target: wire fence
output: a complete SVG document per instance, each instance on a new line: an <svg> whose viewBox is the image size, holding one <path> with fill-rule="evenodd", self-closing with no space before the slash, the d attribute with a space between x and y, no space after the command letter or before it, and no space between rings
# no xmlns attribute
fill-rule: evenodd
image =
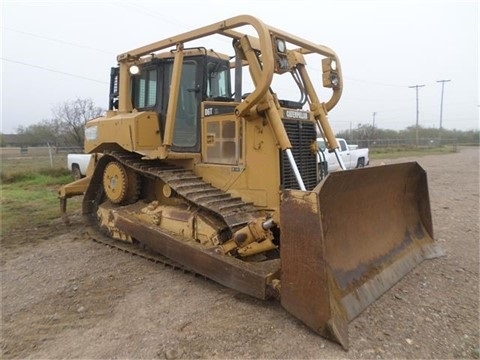
<svg viewBox="0 0 480 360"><path fill-rule="evenodd" d="M456 139L421 138L418 138L418 143L416 139L355 139L347 140L349 145L358 145L359 148L380 149L396 149L435 148L444 147L451 148L451 150L456 152L458 144Z"/></svg>
<svg viewBox="0 0 480 360"><path fill-rule="evenodd" d="M350 146L358 146L358 148L368 148L373 150L392 149L414 149L419 148L423 149L440 147L447 148L456 153L458 144L456 139L440 139L422 138L418 140L418 146L416 139L346 139ZM49 158L51 163L56 158L65 158L68 153L83 153L82 147L71 147L0 147L0 158L4 161L8 159L37 158Z"/></svg>
<svg viewBox="0 0 480 360"><path fill-rule="evenodd" d="M48 147L0 147L0 155L2 158L27 157L52 156L71 153L83 153L83 149L80 147Z"/></svg>
<svg viewBox="0 0 480 360"><path fill-rule="evenodd" d="M416 139L347 139L348 145L358 145L359 148L411 148L420 147L424 148L429 147L437 147L444 146L457 148L457 139L420 138L418 141L418 146ZM7 157L30 156L44 156L73 153L83 153L83 149L80 147L70 146L72 147L0 147L0 156L3 158Z"/></svg>

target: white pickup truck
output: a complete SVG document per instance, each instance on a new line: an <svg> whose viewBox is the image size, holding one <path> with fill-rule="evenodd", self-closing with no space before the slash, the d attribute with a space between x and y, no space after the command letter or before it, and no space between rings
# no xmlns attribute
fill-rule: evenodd
<svg viewBox="0 0 480 360"><path fill-rule="evenodd" d="M67 165L73 176L76 180L86 176L86 171L92 155L90 154L67 154Z"/></svg>
<svg viewBox="0 0 480 360"><path fill-rule="evenodd" d="M369 164L369 148L358 148L358 145L348 145L345 139L337 138L339 145L339 153L347 169L360 168ZM325 161L328 165L328 172L332 172L340 169L340 166L334 153L330 152L326 148L324 140L321 138L317 138L317 143L320 150L318 157L318 161L320 165L325 165Z"/></svg>

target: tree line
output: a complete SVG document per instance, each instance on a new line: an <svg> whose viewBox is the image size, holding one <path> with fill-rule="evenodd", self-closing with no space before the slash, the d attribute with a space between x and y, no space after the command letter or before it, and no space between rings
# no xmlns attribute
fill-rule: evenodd
<svg viewBox="0 0 480 360"><path fill-rule="evenodd" d="M15 142L22 146L47 146L60 147L64 146L83 147L84 143L84 127L87 121L100 116L104 114L105 110L95 105L92 99L84 99L79 98L56 105L52 110L52 118L43 120L35 124L18 127L15 136ZM6 135L0 133L0 146L6 146L11 142Z"/></svg>
<svg viewBox="0 0 480 360"><path fill-rule="evenodd" d="M88 120L101 116L106 111L95 105L92 99L79 99L67 101L56 106L52 109L52 118L27 126L18 126L17 131L17 142L24 146L48 146L60 147L64 146L83 147L84 141L84 126ZM458 131L445 129L419 127L411 126L399 131L377 128L370 124L358 124L356 128L337 132L337 137L369 143L378 140L395 140L414 141L418 137L422 139L430 139L441 145L441 139L453 141L459 144L474 144L479 145L480 141L479 130ZM5 135L0 134L0 146L9 145Z"/></svg>
<svg viewBox="0 0 480 360"><path fill-rule="evenodd" d="M454 141L458 144L463 144L480 145L480 134L479 130L471 130L465 131L445 129L440 129L432 127L429 128L420 126L410 126L402 130L383 129L375 127L370 124L358 124L356 128L349 130L345 130L337 133L336 137L352 140L359 140L365 142L369 141L372 142L378 140L394 140L415 142L417 137L423 140L428 140L440 144L447 141L450 142Z"/></svg>

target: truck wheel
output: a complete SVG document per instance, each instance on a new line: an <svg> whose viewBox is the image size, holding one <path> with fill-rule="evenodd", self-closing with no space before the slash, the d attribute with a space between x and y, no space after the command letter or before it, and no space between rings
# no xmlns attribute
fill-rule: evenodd
<svg viewBox="0 0 480 360"><path fill-rule="evenodd" d="M361 168L365 167L365 160L364 158L360 158L359 160L358 158L357 167L357 168Z"/></svg>
<svg viewBox="0 0 480 360"><path fill-rule="evenodd" d="M71 170L74 180L78 180L82 178L82 175L79 166L77 164L73 164L72 166L72 170Z"/></svg>

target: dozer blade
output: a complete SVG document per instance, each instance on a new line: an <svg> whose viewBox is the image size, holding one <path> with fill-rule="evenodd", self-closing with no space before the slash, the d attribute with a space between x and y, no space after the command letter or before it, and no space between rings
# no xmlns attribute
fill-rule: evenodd
<svg viewBox="0 0 480 360"><path fill-rule="evenodd" d="M283 192L281 207L281 303L284 308L321 335L336 341L348 350L348 323L423 260L440 256L443 252L434 241L426 173L417 163L412 162L330 173L312 192L289 190Z"/></svg>

